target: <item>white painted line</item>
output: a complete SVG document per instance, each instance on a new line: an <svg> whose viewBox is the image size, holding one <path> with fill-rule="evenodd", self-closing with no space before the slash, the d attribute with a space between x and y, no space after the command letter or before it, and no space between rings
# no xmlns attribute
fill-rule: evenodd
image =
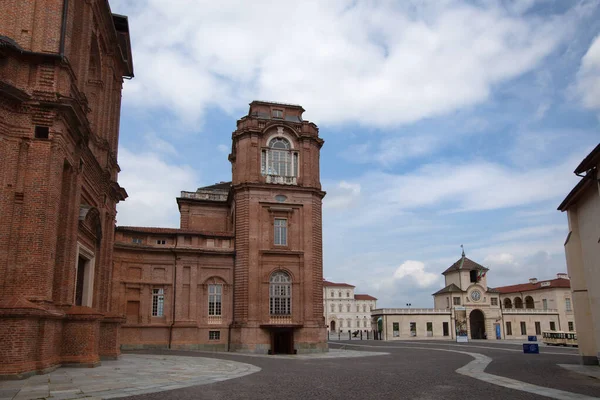
<svg viewBox="0 0 600 400"><path fill-rule="evenodd" d="M456 370L457 373L467 376L492 384L512 389L561 400L591 400L599 398L536 385L484 372L485 369L492 360L491 358L479 353L474 353L463 351L444 349L429 347L405 346L382 346L364 345L346 344L347 346L366 347L374 347L415 349L445 351L469 355L475 359L462 367Z"/></svg>

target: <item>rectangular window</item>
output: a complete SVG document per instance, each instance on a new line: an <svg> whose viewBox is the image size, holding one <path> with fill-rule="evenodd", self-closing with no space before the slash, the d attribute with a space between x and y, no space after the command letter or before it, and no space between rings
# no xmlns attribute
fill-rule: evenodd
<svg viewBox="0 0 600 400"><path fill-rule="evenodd" d="M367 325L367 321L365 318L363 321L363 327L365 327L366 329Z"/></svg>
<svg viewBox="0 0 600 400"><path fill-rule="evenodd" d="M209 340L220 340L220 331L209 331Z"/></svg>
<svg viewBox="0 0 600 400"><path fill-rule="evenodd" d="M49 137L49 128L47 127L39 126L35 126L34 134L35 138L42 139L48 139Z"/></svg>
<svg viewBox="0 0 600 400"><path fill-rule="evenodd" d="M157 239L156 244L160 245L164 245L166 244L166 240L162 239L159 240L158 241Z"/></svg>
<svg viewBox="0 0 600 400"><path fill-rule="evenodd" d="M506 334L507 336L511 336L512 334L512 327L511 322L506 322Z"/></svg>
<svg viewBox="0 0 600 400"><path fill-rule="evenodd" d="M447 302L446 308L450 308L450 302L449 297L446 297L446 304Z"/></svg>
<svg viewBox="0 0 600 400"><path fill-rule="evenodd" d="M550 329L551 331L555 331L556 330L556 326L554 321L551 321L550 324Z"/></svg>
<svg viewBox="0 0 600 400"><path fill-rule="evenodd" d="M208 310L208 316L221 316L222 308L222 284L212 284L207 288L209 288L208 305L209 305Z"/></svg>
<svg viewBox="0 0 600 400"><path fill-rule="evenodd" d="M574 331L574 323L571 321L569 321L568 324L568 330L570 331Z"/></svg>
<svg viewBox="0 0 600 400"><path fill-rule="evenodd" d="M427 336L431 337L432 335L433 337L433 323L431 322L427 322L426 325L427 332Z"/></svg>
<svg viewBox="0 0 600 400"><path fill-rule="evenodd" d="M399 324L398 322L394 322L393 325L393 337L399 337Z"/></svg>
<svg viewBox="0 0 600 400"><path fill-rule="evenodd" d="M566 311L572 311L571 300L570 298L567 298L565 299Z"/></svg>
<svg viewBox="0 0 600 400"><path fill-rule="evenodd" d="M547 300L548 299L542 299L542 301L543 309L546 310L548 309Z"/></svg>
<svg viewBox="0 0 600 400"><path fill-rule="evenodd" d="M478 271L476 270L471 270L470 273L470 282L472 283L476 283L478 280Z"/></svg>
<svg viewBox="0 0 600 400"><path fill-rule="evenodd" d="M158 317L162 317L164 314L164 289L160 288L161 289L153 289L152 294L152 316Z"/></svg>
<svg viewBox="0 0 600 400"><path fill-rule="evenodd" d="M287 219L276 218L274 222L274 244L278 245L287 246Z"/></svg>
<svg viewBox="0 0 600 400"><path fill-rule="evenodd" d="M491 300L491 305L496 306L498 305L498 298L492 297Z"/></svg>
<svg viewBox="0 0 600 400"><path fill-rule="evenodd" d="M538 321L536 321L535 324L535 331L536 335L541 335L541 323Z"/></svg>
<svg viewBox="0 0 600 400"><path fill-rule="evenodd" d="M137 244L142 244L142 239L140 238L132 238L132 243Z"/></svg>
<svg viewBox="0 0 600 400"><path fill-rule="evenodd" d="M443 336L449 336L449 326L448 322L443 322Z"/></svg>
<svg viewBox="0 0 600 400"><path fill-rule="evenodd" d="M282 119L283 117L283 111L281 110L276 110L276 109L272 111L272 116L273 118Z"/></svg>
<svg viewBox="0 0 600 400"><path fill-rule="evenodd" d="M453 305L459 305L461 304L460 297L453 297Z"/></svg>
<svg viewBox="0 0 600 400"><path fill-rule="evenodd" d="M416 322L410 322L410 335L412 336L416 336L417 334Z"/></svg>
<svg viewBox="0 0 600 400"><path fill-rule="evenodd" d="M527 335L526 322L522 321L520 323L521 335Z"/></svg>

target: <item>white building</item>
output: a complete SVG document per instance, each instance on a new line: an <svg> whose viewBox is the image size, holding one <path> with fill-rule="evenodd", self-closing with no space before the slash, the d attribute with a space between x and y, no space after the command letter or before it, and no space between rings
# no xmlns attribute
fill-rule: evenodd
<svg viewBox="0 0 600 400"><path fill-rule="evenodd" d="M344 283L339 283L323 281L324 316L329 332L366 331L371 331L371 311L376 308L376 298L367 294L354 294L355 286Z"/></svg>

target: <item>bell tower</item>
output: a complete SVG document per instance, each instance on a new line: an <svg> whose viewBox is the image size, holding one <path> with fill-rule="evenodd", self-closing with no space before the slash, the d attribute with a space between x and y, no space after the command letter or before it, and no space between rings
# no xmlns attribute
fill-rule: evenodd
<svg viewBox="0 0 600 400"><path fill-rule="evenodd" d="M231 350L273 354L326 351L326 331L323 316L322 283L322 200L325 194L321 189L319 167L319 155L323 142L315 124L302 119L303 108L298 105L253 101L247 115L240 119L232 136L232 151L229 158L232 164L232 205L236 240L235 245L233 317L231 336Z"/></svg>

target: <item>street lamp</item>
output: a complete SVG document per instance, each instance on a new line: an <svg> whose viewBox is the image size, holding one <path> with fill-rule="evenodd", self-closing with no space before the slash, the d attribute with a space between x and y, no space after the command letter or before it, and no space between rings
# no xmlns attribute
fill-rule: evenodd
<svg viewBox="0 0 600 400"><path fill-rule="evenodd" d="M410 303L406 303L406 305L409 309L410 308L412 304Z"/></svg>

